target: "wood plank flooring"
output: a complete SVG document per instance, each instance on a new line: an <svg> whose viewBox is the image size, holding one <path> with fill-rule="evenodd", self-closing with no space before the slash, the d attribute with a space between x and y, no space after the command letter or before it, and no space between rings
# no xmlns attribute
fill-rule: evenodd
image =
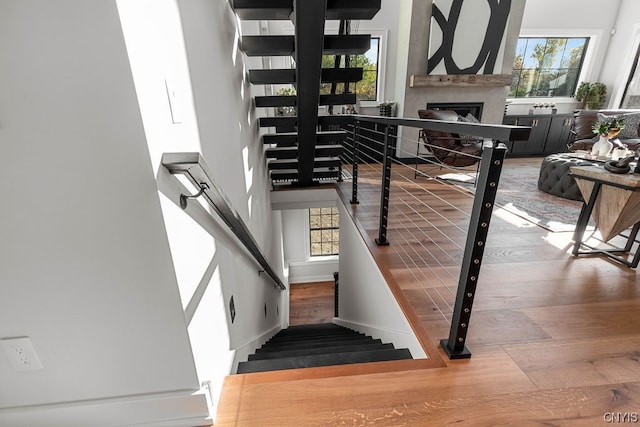
<svg viewBox="0 0 640 427"><path fill-rule="evenodd" d="M227 378L215 425L254 426L333 426L338 425L439 426L453 424L465 426L528 425L580 426L606 425L605 413L640 413L640 278L636 271L599 256L571 256L571 232L553 233L506 212L494 212L469 329L468 345L473 355L470 360L448 360L436 343L448 334L466 225L471 199L450 186L422 178L405 180L404 188L393 187L394 209L403 209L389 220L389 247L376 247L372 242L376 236L379 196L376 179L365 170L359 191L361 205L351 207L364 238L400 303L410 310L414 329L432 344L430 356L442 359L442 367L428 369L410 368L389 372L343 371L338 373L286 374L266 373L260 378L238 375ZM542 159L509 159L504 167L540 163ZM422 251L425 261L418 256Z"/></svg>
<svg viewBox="0 0 640 427"><path fill-rule="evenodd" d="M302 283L295 283L290 285L290 294L289 323L291 326L298 325L324 323L330 323L334 317L334 281L328 282Z"/></svg>

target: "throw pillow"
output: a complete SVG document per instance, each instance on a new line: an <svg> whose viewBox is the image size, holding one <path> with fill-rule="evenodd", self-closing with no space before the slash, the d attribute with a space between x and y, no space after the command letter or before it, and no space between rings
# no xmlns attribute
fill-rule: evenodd
<svg viewBox="0 0 640 427"><path fill-rule="evenodd" d="M631 113L623 114L625 122L625 127L618 136L618 138L623 139L631 139L638 138L638 127L640 124L640 112Z"/></svg>
<svg viewBox="0 0 640 427"><path fill-rule="evenodd" d="M616 116L623 117L624 119L625 126L618 135L617 138L622 139L631 139L638 138L638 127L640 124L640 112L636 112L632 113L628 113L619 115L612 115ZM597 113L597 117L598 121L606 119L613 116L601 113Z"/></svg>
<svg viewBox="0 0 640 427"><path fill-rule="evenodd" d="M459 136L462 143L466 145L475 143L482 142L482 139L475 136L470 135L466 135L460 134ZM458 122L469 123L480 123L478 119L474 117L470 112L464 117L458 114Z"/></svg>

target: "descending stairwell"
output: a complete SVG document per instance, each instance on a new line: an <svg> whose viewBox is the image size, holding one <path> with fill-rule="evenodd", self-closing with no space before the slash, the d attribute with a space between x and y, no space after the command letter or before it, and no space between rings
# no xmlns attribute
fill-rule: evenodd
<svg viewBox="0 0 640 427"><path fill-rule="evenodd" d="M351 118L343 116L318 116L318 106L351 105L356 103L355 93L331 94L320 94L320 83L350 83L362 80L362 68L321 68L322 55L353 55L366 53L370 46L370 34L351 34L325 35L325 20L347 21L354 19L371 19L380 10L381 0L231 0L232 7L241 20L290 20L294 23L295 35L254 35L242 37L241 48L247 56L293 56L296 65L295 69L249 70L249 81L253 84L267 85L276 84L292 84L296 89L296 95L264 96L255 97L255 107L296 107L297 116L264 117L259 120L260 127L275 127L276 133L263 135L263 143L269 146L265 151L272 182L288 182L303 186L309 186L325 180L341 180L340 157L343 151L342 142L348 137L344 131L329 130L349 122Z"/></svg>
<svg viewBox="0 0 640 427"><path fill-rule="evenodd" d="M249 356L248 361L239 363L237 374L256 372L338 365L397 360L412 359L409 349L395 349L393 344L383 344L380 340L331 323L324 324L292 326L279 332L253 354Z"/></svg>

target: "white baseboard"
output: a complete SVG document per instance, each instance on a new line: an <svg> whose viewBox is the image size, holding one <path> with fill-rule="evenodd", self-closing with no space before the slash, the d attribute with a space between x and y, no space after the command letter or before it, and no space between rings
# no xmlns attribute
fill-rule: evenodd
<svg viewBox="0 0 640 427"><path fill-rule="evenodd" d="M249 355L254 353L256 349L260 347L278 332L281 330L281 326L279 325L275 327L257 337L245 344L235 350L233 363L231 369L231 373L237 372L238 365L240 362L247 361Z"/></svg>

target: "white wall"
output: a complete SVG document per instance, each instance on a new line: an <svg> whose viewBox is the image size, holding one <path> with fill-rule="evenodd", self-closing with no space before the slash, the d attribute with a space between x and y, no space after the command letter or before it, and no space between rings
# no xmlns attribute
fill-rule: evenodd
<svg viewBox="0 0 640 427"><path fill-rule="evenodd" d="M90 425L126 423L126 414L115 412L108 422L89 416L86 407L133 396L148 402L156 397L187 396L199 387L161 211L155 180L115 2L74 0L7 0L0 3L0 143L4 164L0 171L0 191L4 200L0 215L0 338L29 335L42 362L43 370L24 372L12 371L5 356L0 354L0 425L35 425L29 414L36 416L44 408L64 408L71 414L85 404L81 417L71 415L59 424L52 420L47 425ZM203 418L207 408L200 403L194 408ZM165 415L169 418L179 416L169 410Z"/></svg>
<svg viewBox="0 0 640 427"><path fill-rule="evenodd" d="M273 215L269 202L269 189L251 101L253 88L243 79L248 61L237 48L239 33L234 16L226 2L158 0L119 0L119 5L153 165L157 170L163 152L200 151L212 172L213 178L227 195L280 276L284 278L279 218ZM200 381L208 383L214 397L214 412L224 376L235 370L239 350L241 358L280 325L286 294L276 291L267 275L259 274L260 269L237 245L227 228L219 220L205 226L207 232L176 205L178 193L169 183L170 178L161 168L158 173L160 187L167 196L161 199L169 241L176 268L183 307L187 309L190 336ZM237 315L232 322L228 303L233 295ZM169 103L165 83L169 83L176 97Z"/></svg>
<svg viewBox="0 0 640 427"><path fill-rule="evenodd" d="M339 271L338 256L310 256L309 215L309 209L282 210L284 253L285 261L289 269L289 279L291 283L302 283L324 281L333 281L333 272Z"/></svg>
<svg viewBox="0 0 640 427"><path fill-rule="evenodd" d="M403 313L358 230L346 211L344 205L339 201L338 206L340 213L340 229L339 292L339 318L333 319L335 323L369 334L376 338L380 338L385 342L392 342L396 348L409 348L414 358L422 358L426 356Z"/></svg>
<svg viewBox="0 0 640 427"><path fill-rule="evenodd" d="M640 43L640 3L636 0L621 0L620 9L613 27L614 33L609 39L608 48L601 64L602 68L599 77L600 81L608 85L608 107L614 109L619 107L627 80L632 68L634 58Z"/></svg>
<svg viewBox="0 0 640 427"><path fill-rule="evenodd" d="M611 40L610 32L615 25L621 0L609 0L604 8L602 0L568 0L560 2L551 0L536 0L526 2L520 33L523 37L531 36L560 37L589 37L590 39L579 81L587 81L592 82L601 81L606 84L610 95L614 87L614 78L605 78L601 73L603 62ZM550 98L528 98L526 99L514 99L508 108L509 114L526 114L533 103L544 102L549 102ZM573 97L558 97L553 99L559 113L569 113L580 106Z"/></svg>

